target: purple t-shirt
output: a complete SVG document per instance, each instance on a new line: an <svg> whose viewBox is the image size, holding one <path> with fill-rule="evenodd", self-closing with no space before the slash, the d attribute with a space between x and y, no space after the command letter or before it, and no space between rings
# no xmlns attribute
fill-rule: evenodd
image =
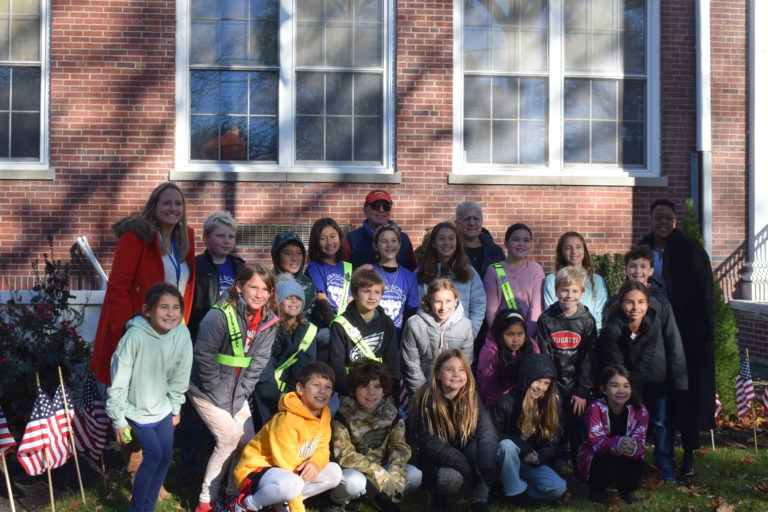
<svg viewBox="0 0 768 512"><path fill-rule="evenodd" d="M221 293L225 291L235 284L235 275L233 266L229 257L227 257L223 263L219 264L215 264L217 269L219 280L219 287Z"/></svg>
<svg viewBox="0 0 768 512"><path fill-rule="evenodd" d="M334 313L338 313L339 304L343 301L344 279L343 261L339 261L334 265L330 265L324 262L319 262L311 261L307 266L305 273L312 281L316 288L318 293L322 293L327 296L332 309ZM350 289L347 293L352 293Z"/></svg>
<svg viewBox="0 0 768 512"><path fill-rule="evenodd" d="M374 268L383 278L385 282L385 290L380 304L395 325L398 337L402 328L403 320L403 315L405 308L419 308L419 301L418 284L415 274L402 266L399 266L395 272L388 272L382 268L379 264L375 264Z"/></svg>

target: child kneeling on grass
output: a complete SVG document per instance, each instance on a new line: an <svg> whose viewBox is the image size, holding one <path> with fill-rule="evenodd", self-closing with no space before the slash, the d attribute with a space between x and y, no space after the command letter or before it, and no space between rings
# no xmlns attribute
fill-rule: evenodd
<svg viewBox="0 0 768 512"><path fill-rule="evenodd" d="M407 463L411 456L411 449L405 438L405 423L397 408L384 398L392 390L392 381L384 364L368 359L362 359L353 364L347 379L353 397L342 397L340 407L332 422L334 459L342 466L342 483L330 492L331 504L323 512L335 512L343 510L343 505L369 492L375 495L382 512L399 511L403 495L418 488L421 482L421 471Z"/></svg>
<svg viewBox="0 0 768 512"><path fill-rule="evenodd" d="M279 411L257 434L247 445L234 472L234 479L241 493L232 506L232 512L254 511L272 505L287 503L291 512L305 512L304 499L321 493L337 486L341 479L341 470L338 464L329 462L329 445L331 437L330 410L327 406L333 392L334 372L329 366L321 362L310 362L303 368L295 391L282 396L279 403Z"/></svg>

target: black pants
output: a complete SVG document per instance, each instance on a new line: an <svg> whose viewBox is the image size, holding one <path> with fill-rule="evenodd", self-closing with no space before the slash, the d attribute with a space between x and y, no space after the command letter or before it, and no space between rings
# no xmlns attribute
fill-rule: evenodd
<svg viewBox="0 0 768 512"><path fill-rule="evenodd" d="M625 494L635 491L639 486L646 469L646 465L644 459L631 459L627 457L604 453L596 454L591 462L588 483L590 490L604 490L615 484L616 488L620 493Z"/></svg>
<svg viewBox="0 0 768 512"><path fill-rule="evenodd" d="M574 475L586 477L586 475L579 475L577 460L577 454L580 446L587 438L587 432L584 414L580 415L573 414L573 406L570 402L570 396L563 399L562 420L563 431L560 440L558 448L558 457L566 463L569 458L574 469Z"/></svg>

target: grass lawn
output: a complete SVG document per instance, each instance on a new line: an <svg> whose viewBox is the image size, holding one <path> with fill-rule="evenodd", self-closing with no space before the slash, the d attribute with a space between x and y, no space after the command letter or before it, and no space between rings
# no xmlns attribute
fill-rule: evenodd
<svg viewBox="0 0 768 512"><path fill-rule="evenodd" d="M640 489L637 494L641 501L631 506L621 501L616 493L609 493L609 502L604 505L594 505L586 499L586 488L569 482L569 493L562 499L556 502L542 503L542 510L575 511L606 510L612 512L621 510L649 512L653 511L666 512L716 511L721 512L768 512L768 452L763 446L756 458L753 449L731 447L700 451L696 460L698 478L689 484L661 484L652 476L645 484L650 487ZM101 481L86 491L88 504L83 506L78 495L57 500L57 510L75 510L101 512L125 512L128 508L129 493L127 472L114 470L109 476L108 489ZM197 488L185 488L177 478L173 466L166 481L166 487L175 497L157 504L156 512L192 511L196 504ZM405 499L402 512L426 512L427 494L423 491L418 491ZM506 502L504 498L494 491L491 507L494 512L520 510ZM451 511L469 511L468 491L451 502ZM370 512L376 510L365 502L356 507L346 509ZM308 501L308 510L317 512L319 504ZM47 506L37 512L50 510Z"/></svg>

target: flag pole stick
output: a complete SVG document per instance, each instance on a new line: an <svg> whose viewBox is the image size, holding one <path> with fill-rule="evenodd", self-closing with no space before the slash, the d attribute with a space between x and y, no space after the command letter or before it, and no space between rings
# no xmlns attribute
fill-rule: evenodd
<svg viewBox="0 0 768 512"><path fill-rule="evenodd" d="M44 451L46 462L47 477L49 489L49 493L51 504L51 511L54 512L56 511L53 491L51 471L51 465L50 454L49 449L46 443ZM39 389L40 387L40 382L39 375L36 371L36 384Z"/></svg>
<svg viewBox="0 0 768 512"><path fill-rule="evenodd" d="M100 458L102 473L105 492L108 492L109 488L108 490L107 474L103 453L100 453Z"/></svg>
<svg viewBox="0 0 768 512"><path fill-rule="evenodd" d="M712 450L714 451L715 449L714 429L710 429L711 439Z"/></svg>
<svg viewBox="0 0 768 512"><path fill-rule="evenodd" d="M12 486L10 481L8 469L5 456L5 452L1 452L2 459L2 463L5 480L8 492L9 499L11 510L11 512L16 512L14 499L12 491Z"/></svg>
<svg viewBox="0 0 768 512"><path fill-rule="evenodd" d="M87 503L84 490L76 447L75 444L74 437L75 433L72 427L66 390L64 386L63 375L62 376L61 366L58 366L58 372L60 384L65 410L67 425L69 432L70 444L75 462L77 476L83 504Z"/></svg>

